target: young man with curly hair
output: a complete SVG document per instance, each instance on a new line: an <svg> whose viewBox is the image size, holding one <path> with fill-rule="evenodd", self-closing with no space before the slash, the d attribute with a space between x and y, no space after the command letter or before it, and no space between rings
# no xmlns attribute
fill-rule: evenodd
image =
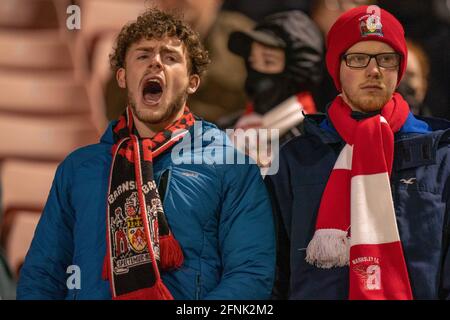
<svg viewBox="0 0 450 320"><path fill-rule="evenodd" d="M117 39L117 45L111 58L119 86L128 90L128 105L123 115L111 123L99 143L79 149L68 156L58 168L49 197L21 272L18 288L18 299L267 299L272 289L275 259L274 231L270 203L257 166L213 163L204 157L209 144L224 154L234 150L224 134L211 124L200 120L192 114L186 104L187 97L196 91L209 60L196 34L178 18L155 9L151 9L123 28ZM174 148L183 145L183 158L194 158L194 163L175 162ZM202 138L202 132L208 132L208 141Z"/></svg>

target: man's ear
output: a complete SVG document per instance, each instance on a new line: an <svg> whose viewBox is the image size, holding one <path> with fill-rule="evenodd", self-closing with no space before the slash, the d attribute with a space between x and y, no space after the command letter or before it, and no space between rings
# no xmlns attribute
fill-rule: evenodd
<svg viewBox="0 0 450 320"><path fill-rule="evenodd" d="M192 94L196 92L200 84L200 79L199 75L195 74L193 74L189 76L189 83L187 91L188 94Z"/></svg>
<svg viewBox="0 0 450 320"><path fill-rule="evenodd" d="M119 87L123 89L127 88L126 87L126 72L125 68L119 68L116 73L116 79Z"/></svg>

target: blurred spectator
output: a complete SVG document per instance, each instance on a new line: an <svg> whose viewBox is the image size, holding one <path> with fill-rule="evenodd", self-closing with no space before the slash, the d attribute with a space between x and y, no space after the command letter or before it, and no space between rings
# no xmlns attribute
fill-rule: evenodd
<svg viewBox="0 0 450 320"><path fill-rule="evenodd" d="M346 11L359 6L369 4L375 2L368 0L311 0L311 6L310 10L312 19L316 22L319 27L324 35L327 35L329 30L334 23L340 15Z"/></svg>
<svg viewBox="0 0 450 320"><path fill-rule="evenodd" d="M250 32L236 32L231 34L229 41L230 50L244 58L246 63L247 73L245 88L249 101L244 115L240 117L234 126L241 129L258 128L279 129L280 143L300 134L301 130L300 126L303 119L303 112L310 113L315 113L315 106L310 90L320 82L323 64L323 44L319 29L307 15L300 11L285 11L268 16ZM222 128L233 126L233 117L221 121Z"/></svg>
<svg viewBox="0 0 450 320"><path fill-rule="evenodd" d="M450 5L448 1L444 0L425 1L419 0L400 0L396 1L378 0L379 6L393 13L405 27L405 32L406 36L421 44L429 58L430 68L430 72L428 80L428 88L424 103L429 106L432 116L450 119L450 42Z"/></svg>
<svg viewBox="0 0 450 320"><path fill-rule="evenodd" d="M371 4L375 1L367 0L313 0L310 7L311 17L318 26L321 31L324 38L325 39L330 28L341 14L348 10L361 5ZM314 92L314 99L316 103L318 111L324 112L328 103L333 100L338 93L328 72L324 68L322 76L322 81Z"/></svg>
<svg viewBox="0 0 450 320"><path fill-rule="evenodd" d="M245 108L245 94L242 88L245 80L245 67L242 61L227 50L227 40L231 32L238 30L250 30L255 23L241 13L220 10L223 0L153 0L146 3L152 6L156 6L166 11L178 11L182 13L186 22L192 26L200 35L204 44L210 55L211 65L202 81L199 91L188 99L188 105L195 114L209 121L215 122L221 117L237 110ZM107 88L107 104L112 111L108 113L108 118L113 119L122 113L126 103L125 92L118 88L113 77Z"/></svg>
<svg viewBox="0 0 450 320"><path fill-rule="evenodd" d="M306 13L309 11L310 4L312 0L225 0L223 5L223 9L233 11L237 11L242 13L249 17L257 22L261 22L265 17L271 14L291 10L300 10Z"/></svg>
<svg viewBox="0 0 450 320"><path fill-rule="evenodd" d="M446 0L434 0L432 1L433 5L433 8L437 18L441 21L445 23L450 24L450 2Z"/></svg>
<svg viewBox="0 0 450 320"><path fill-rule="evenodd" d="M8 266L7 262L3 255L3 253L0 249L0 300L14 300L16 297L16 285L11 271Z"/></svg>
<svg viewBox="0 0 450 320"><path fill-rule="evenodd" d="M8 266L6 259L4 257L3 252L4 251L0 250L0 300L11 300L15 299L16 295L15 293L16 289L16 285L13 279L13 276L11 271Z"/></svg>
<svg viewBox="0 0 450 320"><path fill-rule="evenodd" d="M416 115L430 116L431 114L429 107L423 104L424 99L426 94L428 85L429 65L428 59L424 51L420 45L410 40L407 40L408 54L408 61L405 74L397 90L399 91L408 103L412 112Z"/></svg>
<svg viewBox="0 0 450 320"><path fill-rule="evenodd" d="M0 248L0 300L6 300L15 299L15 292L16 288L12 273L4 256L2 248ZM0 184L0 224L1 226L3 212L2 199L2 189Z"/></svg>

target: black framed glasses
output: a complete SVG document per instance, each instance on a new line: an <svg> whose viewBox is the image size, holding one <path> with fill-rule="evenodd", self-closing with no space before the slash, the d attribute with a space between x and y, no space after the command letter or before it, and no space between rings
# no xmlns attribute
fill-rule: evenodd
<svg viewBox="0 0 450 320"><path fill-rule="evenodd" d="M381 53L373 55L364 53L352 53L344 54L342 57L348 67L353 68L366 68L370 62L373 57L376 61L379 67L388 68L392 68L397 67L400 63L401 55L395 52L389 52L387 53Z"/></svg>

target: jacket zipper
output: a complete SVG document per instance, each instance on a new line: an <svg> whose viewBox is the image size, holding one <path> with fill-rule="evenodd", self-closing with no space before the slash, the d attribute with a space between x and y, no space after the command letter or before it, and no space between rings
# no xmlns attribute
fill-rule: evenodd
<svg viewBox="0 0 450 320"><path fill-rule="evenodd" d="M201 290L201 275L198 273L196 276L196 300L200 300Z"/></svg>

